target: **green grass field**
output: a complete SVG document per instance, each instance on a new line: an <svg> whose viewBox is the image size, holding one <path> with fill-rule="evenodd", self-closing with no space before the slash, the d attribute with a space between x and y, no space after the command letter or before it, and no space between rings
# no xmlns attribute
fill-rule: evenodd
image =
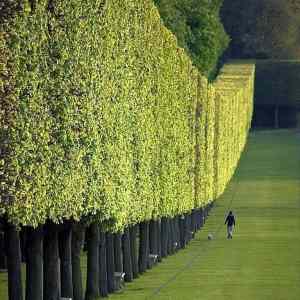
<svg viewBox="0 0 300 300"><path fill-rule="evenodd" d="M114 300L135 300L140 299L169 300L230 300L300 300L300 138L300 134L293 131L278 130L280 131L261 131L250 134L248 145L235 176L222 197L217 201L205 226L187 248L170 257L132 283L127 285L123 291L109 297ZM226 240L226 229L224 225L224 217L229 208L233 209L237 218L237 224L233 240ZM0 300L6 300L6 278L5 274L0 274ZM208 233L212 233L215 238L211 241L207 240Z"/></svg>
<svg viewBox="0 0 300 300"><path fill-rule="evenodd" d="M218 200L204 228L188 248L169 258L161 264L131 284L127 284L123 294L113 295L110 299L117 300L157 299L188 300L225 300L229 299L238 300L300 300L300 139L300 135L292 131L261 131L250 134L247 147L235 176L222 198ZM226 240L226 229L223 224L225 215L229 207L233 209L237 218L237 225L233 240ZM216 238L212 241L207 241L207 233L213 233Z"/></svg>

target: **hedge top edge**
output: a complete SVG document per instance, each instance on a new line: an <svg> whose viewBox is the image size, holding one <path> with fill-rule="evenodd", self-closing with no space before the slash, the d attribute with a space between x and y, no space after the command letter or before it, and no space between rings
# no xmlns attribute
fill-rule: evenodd
<svg viewBox="0 0 300 300"><path fill-rule="evenodd" d="M237 80L246 84L236 84L236 97L224 96L227 111L233 115L221 116L216 106L214 85L209 85L193 66L188 56L177 44L175 36L163 26L157 10L151 0L132 0L120 1L86 0L52 1L50 6L46 0L36 2L24 1L18 7L11 1L6 7L0 23L0 137L1 141L0 168L1 191L0 214L14 224L37 226L49 220L59 224L67 219L101 222L107 230L118 231L129 225L154 218L181 214L203 206L219 195L232 175L244 145L252 112L251 108L253 95L253 72L248 72L244 64L239 65L243 75ZM235 134L223 141L227 146L222 146L218 124L228 131L233 129ZM219 170L220 165L229 170L221 179ZM220 160L216 160L210 151L215 151ZM202 154L197 157L195 150Z"/></svg>

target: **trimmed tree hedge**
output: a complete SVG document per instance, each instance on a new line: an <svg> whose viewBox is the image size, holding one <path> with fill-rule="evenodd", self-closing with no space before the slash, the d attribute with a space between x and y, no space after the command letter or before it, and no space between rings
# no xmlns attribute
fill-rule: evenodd
<svg viewBox="0 0 300 300"><path fill-rule="evenodd" d="M224 189L234 170L245 142L252 111L253 77L253 66L241 63L226 66L215 84L209 84L198 72L183 49L179 48L174 35L163 26L158 11L150 0L107 1L97 0L45 1L20 1L20 5L10 7L9 13L2 15L0 24L1 68L0 140L1 144L1 211L11 223L32 226L43 224L48 220L58 223L68 219L79 220L87 216L100 223L103 229L118 232L131 225L163 217L169 218L189 212L194 208L202 207L217 197Z"/></svg>
<svg viewBox="0 0 300 300"><path fill-rule="evenodd" d="M17 226L30 227L29 239L35 239L37 243L27 247L27 251L33 247L42 256L37 260L31 255L27 260L27 280L43 272L43 279L34 291L28 281L26 295L43 295L46 300L63 296L83 297L81 282L80 255L86 225L87 229L88 269L86 299L116 291L116 271L127 270L126 282L151 267L148 256L158 255L158 261L188 244L196 227L201 227L206 219L210 203L222 193L234 171L244 146L252 114L254 67L251 63L235 62L224 67L215 83L209 84L193 65L187 54L179 47L173 34L164 27L152 0L84 0L61 1L57 0L25 1L7 1L1 10L0 21L0 179L1 186L0 219L11 224L7 227L8 249L17 246L8 258L9 287L17 277L18 289L10 290L10 297L22 299L20 273L21 256ZM158 234L149 233L149 224L152 219L151 226ZM192 221L191 211L199 216ZM36 236L42 227L45 235ZM126 234L120 237L126 227ZM36 262L38 267L30 268Z"/></svg>
<svg viewBox="0 0 300 300"><path fill-rule="evenodd" d="M223 192L235 170L241 153L246 143L247 135L251 125L251 121L253 110L253 103L248 99L253 99L254 87L254 72L253 65L249 64L243 64L240 62L226 65L222 70L217 80L214 84L215 91L216 111L215 115L216 119L215 132L215 180L214 184L215 188L215 199L219 197Z"/></svg>

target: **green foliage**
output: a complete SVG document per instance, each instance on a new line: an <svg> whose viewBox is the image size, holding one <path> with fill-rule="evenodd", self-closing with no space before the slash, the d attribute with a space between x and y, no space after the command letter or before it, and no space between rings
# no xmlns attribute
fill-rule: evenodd
<svg viewBox="0 0 300 300"><path fill-rule="evenodd" d="M13 223L36 226L43 223L48 219L58 222L68 219L92 218L107 224L111 230L121 230L124 226L163 216L173 216L203 205L212 200L214 196L215 98L215 88L202 78L183 49L179 48L174 35L162 25L158 11L151 0L105 1L101 0L71 1L47 0L38 2L24 1L14 15L1 23L1 98L0 110L1 130L1 209ZM201 197L195 199L195 170L198 163L200 174L205 174ZM203 118L201 112L200 125L196 124L196 106L199 102L203 107ZM200 159L195 156L196 139L201 142ZM232 156L235 164L241 152L237 152ZM251 115L249 111L246 118L240 120L243 125ZM248 104L252 101L250 93L246 93ZM229 180L228 173L225 181Z"/></svg>
<svg viewBox="0 0 300 300"><path fill-rule="evenodd" d="M222 19L225 28L232 39L230 47L230 56L233 58L254 58L299 59L300 53L300 20L299 16L300 12L300 2L293 0L242 0L225 0L221 11Z"/></svg>
<svg viewBox="0 0 300 300"><path fill-rule="evenodd" d="M253 103L248 99L253 99L254 89L254 69L252 64L239 62L225 65L214 84L216 92L216 111L215 115L216 121L215 130L215 180L214 184L215 188L215 198L219 197L224 191L237 166L241 152L243 151L251 124L253 109Z"/></svg>
<svg viewBox="0 0 300 300"><path fill-rule="evenodd" d="M300 88L299 84L300 76L300 60L284 60L280 61L274 60L261 60L256 62L256 74L255 83L256 87L255 94L255 105L282 106L295 108L300 108Z"/></svg>
<svg viewBox="0 0 300 300"><path fill-rule="evenodd" d="M215 74L219 58L227 47L229 39L225 32L219 17L219 13L222 0L216 0L212 1L206 0L156 0L155 2L160 12L162 18L167 28L168 28L176 35L179 45L185 49L190 56L194 64L200 71L204 75L209 78Z"/></svg>
<svg viewBox="0 0 300 300"><path fill-rule="evenodd" d="M224 291L236 300L243 294L243 300L264 299L270 295L270 289L273 295L282 295L281 299L298 300L300 292L299 279L299 265L295 259L300 253L300 240L294 237L300 236L300 210L296 209L299 204L299 185L300 175L299 170L300 158L299 154L300 142L297 131L252 131L247 147L235 176L223 195L214 208L204 227L197 234L186 249L173 255L131 284L127 284L122 293L110 294L109 299L118 300L138 300L147 298L162 299L193 299L224 300ZM211 242L207 240L207 235L222 226L227 209L233 205L237 218L237 235L230 243L226 240L225 229L217 231L212 247ZM168 282L179 269L183 269L192 258L194 263L180 275L174 282L167 286L158 294L151 297L163 283ZM7 289L7 273L0 273L0 300L8 300ZM86 279L86 256L82 255L81 260L84 287ZM230 271L231 280L228 282L228 266L238 266ZM26 272L24 267L22 276L25 280ZM197 278L197 288L195 288L195 278ZM210 247L208 251L203 251L206 247ZM274 251L275 244L278 251Z"/></svg>
<svg viewBox="0 0 300 300"><path fill-rule="evenodd" d="M300 240L296 237L300 236L300 211L297 207L299 203L300 157L300 140L296 131L277 131L256 131L251 133L237 171L226 191L214 207L205 225L197 234L186 249L171 256L132 284L126 286L122 293L116 293L110 296L110 300L134 300L147 299L164 300L168 299L177 300L189 299L222 300L228 299L263 300L269 297L277 300L281 299L298 300L300 294L299 277L299 262L295 259L300 253ZM233 240L227 241L224 220L230 206L237 217L237 224L234 235ZM213 245L207 239L207 235L214 233ZM167 282L159 293L156 288ZM174 277L178 270L182 270L180 276ZM187 263L192 261L189 268L185 268Z"/></svg>
<svg viewBox="0 0 300 300"><path fill-rule="evenodd" d="M50 219L58 223L64 218L78 219L83 216L96 215L99 220L113 222L115 228L161 215L169 215L193 209L193 161L190 154L193 150L193 117L196 83L191 79L195 73L188 57L177 46L173 35L162 26L158 13L150 1L116 1L111 3L100 1L62 1L40 2L33 9L28 1L17 15L2 26L2 31L8 33L1 46L9 53L10 63L5 64L15 81L11 96L14 100L11 122L4 120L11 108L1 104L1 113L4 125L1 129L1 136L8 139L9 148L14 150L4 157L3 173L5 177L2 181L5 189L9 191L10 202L1 201L9 218L16 223L36 225Z"/></svg>
<svg viewBox="0 0 300 300"><path fill-rule="evenodd" d="M245 145L248 132L251 124L254 87L254 68L253 64L241 61L232 62L224 66L215 82L205 88L206 83L200 80L199 85L203 102L197 102L201 104L201 110L202 114L200 118L196 120L196 127L199 131L196 132L196 146L195 151L196 155L195 180L195 206L198 207L215 199L221 195L235 171L241 154ZM203 89L207 94L203 95Z"/></svg>

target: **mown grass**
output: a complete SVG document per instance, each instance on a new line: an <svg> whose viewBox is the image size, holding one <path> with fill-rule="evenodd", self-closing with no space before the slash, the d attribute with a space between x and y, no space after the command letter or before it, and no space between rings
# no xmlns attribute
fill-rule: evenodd
<svg viewBox="0 0 300 300"><path fill-rule="evenodd" d="M126 289L109 297L114 300L138 300L142 299L175 300L194 300L198 299L209 300L264 300L268 299L277 300L300 300L300 150L300 135L294 131L262 131L251 133L247 147L234 178L224 194L217 202L205 226L187 248L170 257L132 283L126 285ZM233 240L226 240L226 229L224 225L224 217L229 208L233 209L237 218L237 225ZM0 299L6 300L6 274L0 274ZM212 233L215 238L211 241L207 240L207 233Z"/></svg>
<svg viewBox="0 0 300 300"><path fill-rule="evenodd" d="M225 300L229 299L238 300L296 300L300 299L300 150L300 136L295 131L265 131L255 132L250 135L247 147L235 176L222 198L218 200L203 230L197 236L187 249L170 258L131 284L127 284L123 293L110 297L114 300L156 299L189 300ZM237 216L237 225L233 240L227 240L223 223L224 217L230 206ZM209 232L214 234L215 239L211 241L206 240Z"/></svg>

